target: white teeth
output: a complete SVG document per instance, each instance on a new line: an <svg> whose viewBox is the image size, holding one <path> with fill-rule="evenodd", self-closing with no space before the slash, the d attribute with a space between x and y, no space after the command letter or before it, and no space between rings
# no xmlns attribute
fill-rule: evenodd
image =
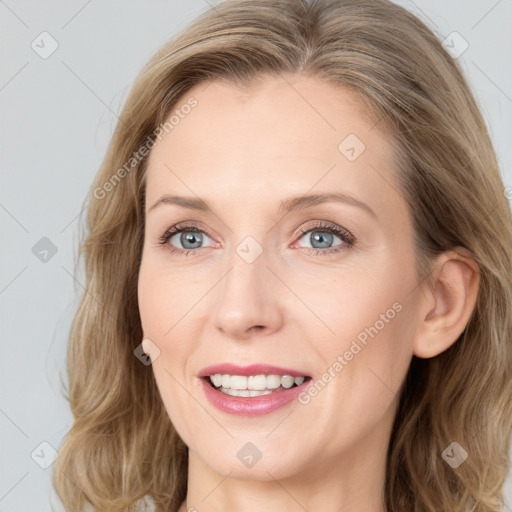
<svg viewBox="0 0 512 512"><path fill-rule="evenodd" d="M265 390L258 391L260 390L251 390L249 391L250 395L250 397L253 397L267 395L272 393L272 391L270 390L265 389Z"/></svg>
<svg viewBox="0 0 512 512"><path fill-rule="evenodd" d="M280 388L289 389L295 384L298 386L304 382L305 377L295 377L288 375L278 375L274 374L266 376L267 375L244 376L224 374L216 374L209 377L215 387L228 394L234 396L258 396L268 394L273 390Z"/></svg>
<svg viewBox="0 0 512 512"><path fill-rule="evenodd" d="M230 379L230 388L240 390L244 390L248 389L248 379L246 376L231 376ZM258 388L251 387L249 389L256 389Z"/></svg>
<svg viewBox="0 0 512 512"><path fill-rule="evenodd" d="M218 374L216 374L212 376L210 378L215 387L220 387L222 383L222 375Z"/></svg>
<svg viewBox="0 0 512 512"><path fill-rule="evenodd" d="M294 377L288 375L281 377L281 384L287 389L291 388L293 386L294 382Z"/></svg>
<svg viewBox="0 0 512 512"><path fill-rule="evenodd" d="M255 390L246 390L226 389L221 387L220 390L226 394L233 396L248 397L253 397L266 395L272 393L272 391L268 390L261 390L263 391Z"/></svg>
<svg viewBox="0 0 512 512"><path fill-rule="evenodd" d="M278 375L268 375L266 379L266 385L268 389L276 389L280 387L281 385L281 377Z"/></svg>
<svg viewBox="0 0 512 512"><path fill-rule="evenodd" d="M247 388L251 390L266 390L266 375L257 375L248 377ZM234 388L236 387L234 383L237 376L233 376L235 378L231 377L231 387Z"/></svg>

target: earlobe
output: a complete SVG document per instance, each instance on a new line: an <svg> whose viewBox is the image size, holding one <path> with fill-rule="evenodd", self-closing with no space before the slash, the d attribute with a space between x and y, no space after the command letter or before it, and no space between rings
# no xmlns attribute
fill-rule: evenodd
<svg viewBox="0 0 512 512"><path fill-rule="evenodd" d="M446 350L456 341L467 325L475 306L479 286L480 278L478 265L467 251L459 248L455 251L450 251L441 255L435 265L434 279L431 287L425 292L419 327L413 348L414 355L420 358L429 358L434 357Z"/></svg>

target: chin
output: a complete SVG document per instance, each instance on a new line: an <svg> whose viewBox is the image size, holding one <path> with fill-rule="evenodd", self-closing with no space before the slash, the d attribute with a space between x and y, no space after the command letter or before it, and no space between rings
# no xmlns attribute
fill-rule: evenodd
<svg viewBox="0 0 512 512"><path fill-rule="evenodd" d="M213 454L203 458L204 463L208 465L214 471L222 475L229 475L230 478L245 480L268 481L285 479L293 476L302 471L302 464L299 464L299 457L295 457L291 454L286 458L283 457L282 449L261 449L261 458L258 459L255 450L252 461L248 454L253 448L247 447L246 443L238 443L233 455L229 457L224 453L220 458ZM237 448L239 444L242 448Z"/></svg>

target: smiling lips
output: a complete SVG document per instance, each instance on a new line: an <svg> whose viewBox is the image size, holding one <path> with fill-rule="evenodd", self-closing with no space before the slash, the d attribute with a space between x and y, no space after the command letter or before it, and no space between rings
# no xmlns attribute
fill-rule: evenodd
<svg viewBox="0 0 512 512"><path fill-rule="evenodd" d="M203 384L203 390L212 405L224 412L239 415L255 416L268 413L287 404L296 398L311 379L311 377L298 371L267 365L253 365L242 367L230 364L224 364L207 367L198 374Z"/></svg>

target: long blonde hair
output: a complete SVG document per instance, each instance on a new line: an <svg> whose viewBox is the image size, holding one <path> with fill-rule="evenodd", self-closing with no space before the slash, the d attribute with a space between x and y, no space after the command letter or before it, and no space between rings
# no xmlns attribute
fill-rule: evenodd
<svg viewBox="0 0 512 512"><path fill-rule="evenodd" d="M451 348L431 359L413 358L403 386L388 452L385 500L388 512L498 512L507 473L512 419L512 219L491 140L482 115L457 62L453 60L430 29L407 10L386 0L227 0L210 9L159 50L140 73L125 104L103 163L89 194L86 232L77 259L85 258L86 287L71 328L68 353L69 401L75 421L63 442L54 469L54 486L67 510L77 512L92 506L95 511L133 511L141 497L151 496L157 512L176 511L186 495L188 452L165 412L151 369L133 355L142 338L137 299L137 283L144 232L144 179L147 157L138 158L140 148L154 139L178 100L193 86L203 81L221 79L246 87L258 73L299 73L355 91L369 116L381 127L389 127L399 166L399 184L412 215L416 242L419 282L428 282L431 258L451 248L462 247L471 253L480 270L480 286L475 309L462 335ZM455 469L441 455L455 441L469 454L466 460Z"/></svg>

